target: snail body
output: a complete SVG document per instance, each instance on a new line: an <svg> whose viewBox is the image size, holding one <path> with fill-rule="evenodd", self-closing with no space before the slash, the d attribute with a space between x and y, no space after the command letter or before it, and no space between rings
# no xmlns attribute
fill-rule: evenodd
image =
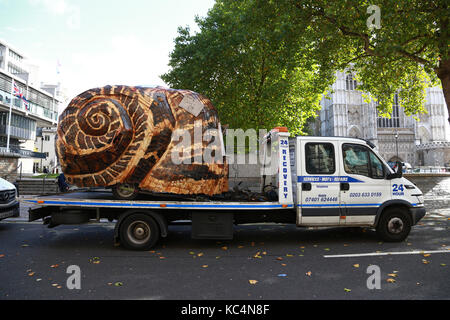
<svg viewBox="0 0 450 320"><path fill-rule="evenodd" d="M209 129L221 129L217 112L209 99L192 91L171 89L122 86L106 86L88 90L74 98L60 116L55 147L62 169L69 183L82 187L111 187L124 184L135 186L141 190L160 193L215 195L228 191L228 165L224 160L211 163L192 161L174 163L173 154L180 143L174 132L185 131L193 138L197 125L203 134ZM209 147L206 140L199 143L191 143L184 148L185 155L197 159L195 155L201 155ZM180 105L184 98L202 105L202 110L196 115Z"/></svg>

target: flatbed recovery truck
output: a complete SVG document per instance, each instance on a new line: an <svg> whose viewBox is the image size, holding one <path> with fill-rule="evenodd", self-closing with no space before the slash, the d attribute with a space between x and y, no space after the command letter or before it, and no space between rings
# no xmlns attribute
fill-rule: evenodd
<svg viewBox="0 0 450 320"><path fill-rule="evenodd" d="M176 221L188 220L192 223L191 234L194 239L232 239L234 225L248 223L272 222L294 224L299 227L323 226L374 227L381 239L387 241L404 241L411 229L425 214L423 194L414 184L403 177L401 169L395 173L378 154L370 142L356 138L300 136L290 139L286 128L275 128L265 138L265 142L276 150L272 155L276 168L271 178L275 183L276 201L246 201L207 199L184 199L180 200L162 196L157 198L128 201L115 199L110 191L78 191L55 195L22 197L21 202L38 205L29 210L29 222L41 219L50 227L65 224L81 224L104 219L115 222L114 240L129 249L147 250L154 246L161 237L168 237L168 226ZM266 178L265 169L263 164L262 177Z"/></svg>

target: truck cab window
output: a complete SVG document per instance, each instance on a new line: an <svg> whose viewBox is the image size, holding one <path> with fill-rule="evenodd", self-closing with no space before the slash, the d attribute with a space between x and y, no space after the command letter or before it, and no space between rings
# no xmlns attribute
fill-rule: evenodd
<svg viewBox="0 0 450 320"><path fill-rule="evenodd" d="M343 144L343 154L344 168L346 173L352 174L356 174L378 179L384 178L384 169L382 163L373 152L366 147L361 145L351 144Z"/></svg>
<svg viewBox="0 0 450 320"><path fill-rule="evenodd" d="M306 172L309 174L333 174L335 171L335 161L334 148L331 143L307 143L305 146Z"/></svg>
<svg viewBox="0 0 450 320"><path fill-rule="evenodd" d="M365 176L370 177L369 162L367 149L362 146L358 145L344 144L343 147L343 154L344 168L346 173L362 175Z"/></svg>
<svg viewBox="0 0 450 320"><path fill-rule="evenodd" d="M384 171L384 167L382 163L378 158L373 152L369 150L371 166L372 174L372 178L379 179L384 179L385 175Z"/></svg>

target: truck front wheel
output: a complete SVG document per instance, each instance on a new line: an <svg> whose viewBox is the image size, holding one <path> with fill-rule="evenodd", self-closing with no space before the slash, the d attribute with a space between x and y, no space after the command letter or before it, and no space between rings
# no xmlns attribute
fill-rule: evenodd
<svg viewBox="0 0 450 320"><path fill-rule="evenodd" d="M411 218L405 209L399 208L388 208L382 215L376 229L378 234L384 241L391 242L399 242L404 240L409 235L412 225Z"/></svg>
<svg viewBox="0 0 450 320"><path fill-rule="evenodd" d="M149 216L144 214L137 213L129 216L122 222L119 228L120 236L120 240L123 245L128 249L137 250L148 250L154 246L159 239L160 235L160 231L158 226L156 222L153 218Z"/></svg>

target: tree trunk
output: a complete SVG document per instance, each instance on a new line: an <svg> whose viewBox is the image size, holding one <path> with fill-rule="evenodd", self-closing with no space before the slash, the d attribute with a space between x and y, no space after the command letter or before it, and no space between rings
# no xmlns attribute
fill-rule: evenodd
<svg viewBox="0 0 450 320"><path fill-rule="evenodd" d="M441 81L445 100L447 107L449 117L448 120L450 124L450 59L446 59L448 60L442 62L439 67L436 71L436 73L438 77Z"/></svg>

